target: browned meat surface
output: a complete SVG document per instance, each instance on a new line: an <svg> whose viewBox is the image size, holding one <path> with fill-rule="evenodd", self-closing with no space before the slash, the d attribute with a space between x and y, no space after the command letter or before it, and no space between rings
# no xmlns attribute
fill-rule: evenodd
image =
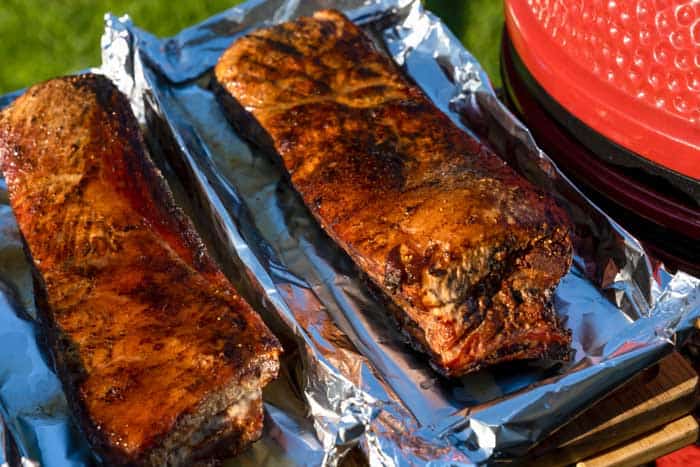
<svg viewBox="0 0 700 467"><path fill-rule="evenodd" d="M235 453L260 436L262 425L261 388L277 374L280 345L251 307L239 296L209 256L188 218L177 208L163 178L146 153L141 134L125 98L106 78L92 75L57 79L32 87L0 116L0 166L8 182L11 204L34 265L41 316L51 351L70 403L84 432L98 453L110 464L151 465L185 465Z"/></svg>
<svg viewBox="0 0 700 467"><path fill-rule="evenodd" d="M294 187L323 228L351 257L357 265L388 298L402 328L417 346L428 352L435 366L446 375L460 375L493 363L528 358L568 358L570 333L559 325L552 306L552 291L572 263L568 218L549 196L536 189L485 147L458 128L427 99L361 31L337 11L319 11L316 15L253 32L237 40L221 57L215 69L215 90L235 125L258 145L279 155Z"/></svg>

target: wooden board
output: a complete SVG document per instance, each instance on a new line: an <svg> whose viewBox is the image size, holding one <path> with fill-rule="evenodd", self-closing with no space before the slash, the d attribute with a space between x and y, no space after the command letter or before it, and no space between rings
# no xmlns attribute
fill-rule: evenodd
<svg viewBox="0 0 700 467"><path fill-rule="evenodd" d="M634 440L626 454L640 448L639 442L646 446L653 446L659 456L683 446L678 442L692 443L687 424L668 424L688 414L696 406L698 391L698 376L686 360L677 353L672 353L657 365L639 375L563 427L534 449L526 463L541 466L555 466L572 464L648 433L652 437L645 441ZM613 459L617 457L604 457L592 464L597 466L620 465L613 462L606 464L604 459Z"/></svg>
<svg viewBox="0 0 700 467"><path fill-rule="evenodd" d="M662 456L695 442L698 438L698 423L691 414L669 423L660 428L625 443L621 446L614 447L604 452L578 462L576 467L614 467L637 466L654 460Z"/></svg>

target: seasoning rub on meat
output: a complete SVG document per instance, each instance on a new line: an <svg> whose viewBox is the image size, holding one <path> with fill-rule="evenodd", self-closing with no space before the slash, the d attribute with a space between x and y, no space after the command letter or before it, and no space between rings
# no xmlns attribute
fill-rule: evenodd
<svg viewBox="0 0 700 467"><path fill-rule="evenodd" d="M536 358L566 359L569 355L570 332L562 328L552 306L553 290L570 266L572 250L568 217L552 198L515 173L500 157L458 128L426 98L419 88L407 80L389 58L377 51L369 38L343 15L334 11L321 11L309 17L261 29L238 39L221 57L215 69L215 90L231 121L253 142L279 157L297 191L327 234L345 250L371 283L384 294L401 327L416 346L428 353L435 367L445 375L457 376L497 362Z"/></svg>
<svg viewBox="0 0 700 467"><path fill-rule="evenodd" d="M234 454L261 435L262 423L261 389L278 373L280 345L251 307L239 296L206 251L190 221L176 205L163 178L147 154L139 128L125 97L104 77L89 74L52 80L31 88L0 115L0 165L8 184L11 204L34 267L38 306L48 343L72 410L96 452L110 465L191 465Z"/></svg>

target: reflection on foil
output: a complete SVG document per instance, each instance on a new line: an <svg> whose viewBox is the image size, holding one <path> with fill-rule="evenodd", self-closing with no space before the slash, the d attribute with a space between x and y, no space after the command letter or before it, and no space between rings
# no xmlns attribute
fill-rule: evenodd
<svg viewBox="0 0 700 467"><path fill-rule="evenodd" d="M288 345L280 378L265 390L265 434L250 450L230 461L230 465L336 465L350 449L358 445L371 465L462 465L521 455L557 427L639 371L657 361L685 338L700 313L700 281L682 273L671 276L661 270L655 280L640 244L583 197L536 146L529 132L499 103L482 68L438 19L424 10L417 0L338 1L252 0L163 40L133 26L128 18L106 17L102 70L126 93L146 131L153 155L173 168L182 186L175 191L215 247L224 270ZM258 27L330 7L342 9L367 31L440 108L459 125L494 148L532 182L552 192L567 207L576 226L575 264L556 290L555 305L563 323L573 331L574 360L565 366L513 363L452 380L441 378L428 367L426 359L408 348L387 317L380 303L369 293L348 258L321 231L275 165L236 134L225 119L208 87L212 66L236 36ZM0 253L0 278L5 285L0 291L0 396L5 457L32 459L47 465L89 464L92 455L69 417L58 381L39 351L35 333L31 279L4 190L0 192ZM1 106L10 102L13 96L0 98Z"/></svg>

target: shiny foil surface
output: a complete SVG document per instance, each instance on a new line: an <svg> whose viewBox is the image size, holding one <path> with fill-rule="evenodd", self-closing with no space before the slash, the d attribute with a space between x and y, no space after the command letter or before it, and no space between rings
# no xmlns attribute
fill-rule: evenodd
<svg viewBox="0 0 700 467"><path fill-rule="evenodd" d="M662 269L653 270L640 244L580 194L537 147L529 132L498 101L481 67L439 19L423 9L418 0L337 1L251 0L164 40L134 26L129 19L106 15L101 69L127 95L144 128L150 151L170 182L179 201L193 219L228 275L286 345L280 377L265 390L265 431L262 439L226 465L335 465L358 448L371 465L465 465L521 456L555 429L643 369L658 361L686 338L700 314L700 280L680 272L672 277ZM554 305L564 325L572 330L575 357L570 363L511 363L450 380L437 376L424 357L409 348L378 300L370 294L349 258L323 233L279 169L230 127L210 90L211 69L222 52L242 33L329 7L338 8L363 27L442 110L467 131L481 139L531 181L553 193L571 213L577 236L574 264L557 289ZM87 465L96 460L71 418L49 357L41 351L40 329L35 323L32 283L3 183L0 192L0 350L0 461L12 464ZM16 94L0 98L0 105L7 105Z"/></svg>

